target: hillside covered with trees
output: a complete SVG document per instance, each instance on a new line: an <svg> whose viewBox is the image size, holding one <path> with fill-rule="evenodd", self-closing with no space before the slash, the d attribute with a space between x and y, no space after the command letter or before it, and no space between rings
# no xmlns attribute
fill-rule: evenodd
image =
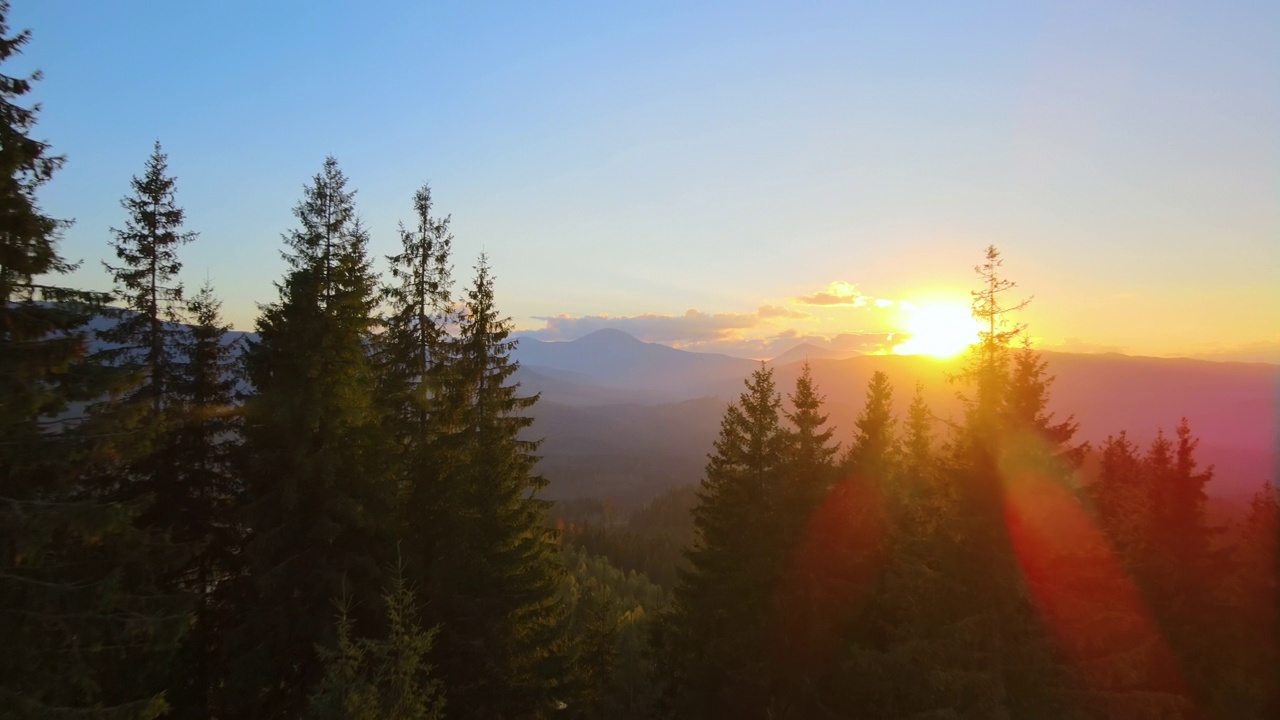
<svg viewBox="0 0 1280 720"><path fill-rule="evenodd" d="M58 250L67 221L44 213L39 195L66 160L37 138L31 77L0 76L0 648L0 718L1235 718L1280 716L1280 640L1275 489L1266 484L1241 518L1221 522L1207 515L1205 488L1214 471L1198 461L1194 419L1181 418L1140 446L1122 432L1092 446L1077 439L1077 422L1049 411L1054 375L1016 317L1025 302L990 246L978 264L972 311L984 328L953 382L964 412L954 421L937 417L921 392L873 373L851 429L829 423L825 395L806 367L788 388L762 363L724 414L698 488L674 488L634 513L591 499L550 503L530 429L539 400L514 382L512 323L496 306L494 274L482 253L463 282L455 279L454 236L425 183L412 196L395 255L372 258L353 187L332 156L304 186L281 249L288 266L248 340L229 333L214 285L186 289L178 281L184 245L201 242L186 217L160 142L127 186L118 225L103 248L114 291L91 292L65 284L75 264ZM9 31L0 2L0 62L22 51L29 34Z"/></svg>

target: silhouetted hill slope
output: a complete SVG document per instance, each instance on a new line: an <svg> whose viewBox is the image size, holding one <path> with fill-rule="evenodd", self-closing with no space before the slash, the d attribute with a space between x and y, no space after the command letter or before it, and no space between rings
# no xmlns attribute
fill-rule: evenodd
<svg viewBox="0 0 1280 720"><path fill-rule="evenodd" d="M561 498L576 493L637 497L649 496L669 484L697 482L726 403L736 398L756 362L718 355L703 355L639 341L618 331L602 331L575 342L531 344L531 352L520 351L536 376L559 370L577 373L529 383L544 392L534 430L546 438L544 470ZM1137 441L1147 443L1161 426L1169 433L1184 415L1201 441L1199 461L1217 466L1217 478L1209 490L1218 495L1239 496L1276 477L1277 418L1280 413L1280 367L1268 364L1046 352L1050 373L1056 377L1050 407L1060 416L1074 414L1081 425L1079 438L1096 442L1124 429ZM923 383L925 397L939 420L938 434L945 438L946 422L961 419L960 386L948 380L961 370L957 361L942 361L923 356L859 356L841 359L808 358L839 440L848 442L864 400L867 381L876 370L885 371L894 387L898 413L904 413L918 381ZM784 394L793 387L803 360L776 364L776 380ZM603 464L604 457L628 457L629 469L608 470ZM622 487L642 477L661 484L644 490ZM670 396L707 398L699 403L663 404ZM641 429L637 424L663 422L663 428ZM619 391L631 400L624 406L615 401ZM590 477L605 479L594 493ZM551 468L566 470L561 478ZM648 403L649 411L633 402Z"/></svg>
<svg viewBox="0 0 1280 720"><path fill-rule="evenodd" d="M639 391L652 403L693 399L709 394L721 394L729 389L731 379L747 376L756 365L754 361L723 355L682 351L660 344L642 342L621 331L605 329L570 342L546 342L524 337L520 340L515 356L526 369L547 377L549 369L579 373L589 382L601 386Z"/></svg>
<svg viewBox="0 0 1280 720"><path fill-rule="evenodd" d="M797 362L812 361L822 359L835 359L849 357L857 353L844 353L807 343L802 343L769 360L769 364L777 367Z"/></svg>
<svg viewBox="0 0 1280 720"><path fill-rule="evenodd" d="M525 394L541 393L530 437L543 437L541 471L551 482L549 497L612 496L620 502L639 505L669 486L698 482L727 403L735 400L757 362L723 355L696 353L640 341L621 331L602 330L572 342L544 342L522 338L515 355L523 364L515 376ZM1270 364L1044 352L1055 381L1051 406L1059 415L1074 414L1081 425L1079 438L1096 442L1124 429L1138 442L1147 443L1161 426L1169 433L1184 415L1201 441L1199 460L1218 469L1210 493L1233 498L1249 494L1268 478L1276 482L1280 440L1280 366ZM898 414L903 414L919 381L945 438L947 422L960 420L959 386L947 379L960 371L958 362L915 356L816 357L828 350L799 346L772 361L780 391L789 393L807 357L839 440L847 444L863 404L867 382L876 370L885 371L894 387ZM240 343L254 334L232 331L226 341ZM90 326L102 330L112 321L99 317Z"/></svg>
<svg viewBox="0 0 1280 720"><path fill-rule="evenodd" d="M539 471L550 480L547 496L553 500L587 496L610 497L627 506L639 506L670 486L697 482L701 475L727 403L717 398L705 398L677 403L653 405L623 404L619 405L573 406L551 401L536 404L530 436L543 438Z"/></svg>

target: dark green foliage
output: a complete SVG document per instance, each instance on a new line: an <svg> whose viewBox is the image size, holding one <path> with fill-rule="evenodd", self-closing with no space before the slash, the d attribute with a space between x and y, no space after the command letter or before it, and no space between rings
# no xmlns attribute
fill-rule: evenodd
<svg viewBox="0 0 1280 720"><path fill-rule="evenodd" d="M226 339L229 329L220 318L220 304L208 282L184 304L192 323L179 335L168 412L172 419L163 449L175 470L175 482L157 488L156 501L143 518L149 525L163 527L171 539L189 549L189 556L167 580L167 586L195 597L195 619L174 669L171 695L175 717L207 717L216 714L214 687L226 673L221 642L231 625L222 596L232 578L240 573L243 530L237 523L236 512L244 498L241 478L233 464L240 440L241 414L235 399L238 362L236 345Z"/></svg>
<svg viewBox="0 0 1280 720"><path fill-rule="evenodd" d="M0 74L0 458L0 648L0 707L8 718L88 715L115 718L153 718L166 709L161 691L130 672L132 660L152 660L169 649L188 620L181 608L149 593L150 569L137 561L146 556L147 539L132 527L140 506L103 501L87 490L96 474L113 472L117 466L109 439L119 435L120 428L73 414L87 403L120 386L121 377L86 361L85 323L101 308L104 296L58 286L55 277L75 268L57 252L58 233L67 224L41 212L35 194L64 162L31 136L36 110L19 104L38 77L20 78ZM0 62L8 60L29 40L29 33L7 34L8 3L0 1Z"/></svg>
<svg viewBox="0 0 1280 720"><path fill-rule="evenodd" d="M625 572L635 571L646 576L655 583L669 590L675 587L679 572L688 568L685 552L692 544L695 536L692 511L697 501L697 489L687 484L670 489L622 521L608 523L600 517L564 520L559 503L556 514L561 514L565 542L580 547L590 553L607 557L614 566Z"/></svg>
<svg viewBox="0 0 1280 720"><path fill-rule="evenodd" d="M403 566L399 564L381 601L385 609L386 638L356 637L349 598L338 602L337 636L335 646L317 649L326 671L306 716L317 720L438 720L444 717L445 698L440 680L434 677L434 667L428 662L438 629L424 630L419 623L420 610L415 594L405 577Z"/></svg>
<svg viewBox="0 0 1280 720"><path fill-rule="evenodd" d="M789 440L782 526L778 539L785 551L777 592L776 646L769 673L779 678L771 709L778 715L816 712L818 688L826 681L864 591L874 572L866 561L880 550L879 538L866 536L866 531L877 532L878 512L864 505L878 489L845 473L837 474L835 459L839 445L830 443L836 429L826 425L827 417L822 411L824 399L816 390L806 364L790 397L793 412L783 414L795 428L787 431Z"/></svg>
<svg viewBox="0 0 1280 720"><path fill-rule="evenodd" d="M1280 521L1280 507L1274 486L1267 482L1253 497L1240 529L1240 537L1234 549L1233 573L1230 580L1234 621L1231 626L1235 633L1233 642L1237 673L1231 680L1240 704L1238 714L1272 718L1280 697L1277 681L1280 670L1280 568L1278 564L1277 526Z"/></svg>
<svg viewBox="0 0 1280 720"><path fill-rule="evenodd" d="M897 446L895 435L896 421L892 413L892 388L885 373L876 371L869 382L863 410L856 422L856 433L844 463L846 471L882 484L888 481L895 467Z"/></svg>
<svg viewBox="0 0 1280 720"><path fill-rule="evenodd" d="M795 537L800 533L809 513L821 500L835 481L834 459L839 451L839 443L832 444L835 428L827 426L827 415L821 411L825 398L819 394L813 382L808 362L803 366L794 391L789 397L792 410L782 414L794 428L787 430L790 456L787 460L789 476L785 501L789 506L782 511L793 526L784 529L786 537Z"/></svg>
<svg viewBox="0 0 1280 720"><path fill-rule="evenodd" d="M344 177L331 157L303 193L277 302L265 306L242 369L210 286L183 303L176 249L190 240L159 143L125 200L125 229L113 231L118 324L100 335L112 347L88 359L86 326L109 298L56 284L73 267L57 251L62 222L40 211L36 194L63 162L31 136L36 109L20 105L35 79L0 76L0 648L0 717L441 718L486 718L1156 718L1280 716L1280 507L1270 484L1254 497L1234 536L1213 525L1206 505L1213 469L1200 467L1189 421L1141 449L1122 431L1091 454L1072 417L1054 419L1048 362L1027 343L998 250L987 247L972 305L982 331L961 372L965 416L944 435L919 388L899 426L887 374L872 376L858 421L841 460L807 364L785 410L770 370L762 365L725 415L700 488L677 488L628 516L606 501L561 506L561 538L551 528L530 427L536 400L514 384L512 322L498 312L487 258L460 301L452 295L450 218L433 216L431 190L423 185L381 288L366 258L368 240ZM0 0L0 62L20 51L28 34L6 37L7 2ZM242 380L251 384L243 411L235 394Z"/></svg>
<svg viewBox="0 0 1280 720"><path fill-rule="evenodd" d="M244 556L247 581L239 588L237 601L245 606L230 652L233 675L227 690L231 714L261 717L297 717L320 678L322 669L313 648L332 638L330 600L343 594L344 582L355 591L355 608L372 608L388 554L395 489L383 471L384 445L374 404L374 374L368 351L376 286L365 253L368 238L355 213L353 195L335 161L329 157L294 211L300 226L286 235L290 271L279 287L280 301L264 307L258 325L259 341L249 347L247 365L254 392L246 405L245 446L246 503L239 519L249 530Z"/></svg>
<svg viewBox="0 0 1280 720"><path fill-rule="evenodd" d="M420 405L439 391L440 382L427 383L433 370L439 370L445 361L446 325L451 319L452 288L450 254L453 237L449 230L450 217L439 218L431 216L432 200L429 186L425 185L414 195L416 226L411 230L400 227L401 253L388 257L391 280L381 291L388 310L379 347L385 355L381 360L381 380L409 404L408 398L416 395Z"/></svg>
<svg viewBox="0 0 1280 720"><path fill-rule="evenodd" d="M1091 490L1101 525L1126 563L1135 568L1145 557L1152 517L1151 503L1154 498L1138 449L1130 440L1124 431L1115 436L1109 436L1102 445L1098 480Z"/></svg>
<svg viewBox="0 0 1280 720"><path fill-rule="evenodd" d="M667 602L667 594L642 574L620 571L605 558L569 548L562 552L562 558L568 573L564 587L565 600L572 608L570 619L570 636L575 638L575 674L572 685L577 689L564 712L569 716L583 718L646 718L654 715L658 698L648 642L652 622Z"/></svg>
<svg viewBox="0 0 1280 720"><path fill-rule="evenodd" d="M176 179L168 175L167 158L157 140L152 154L147 160L143 176L131 179L133 194L122 199L121 204L128 214L124 229L113 229L112 246L121 265L104 264L114 279L116 300L123 301L125 310L111 327L99 335L112 346L103 355L114 363L141 368L142 381L127 399L150 406L151 413L157 416L166 403L175 370L175 334L179 331L171 324L182 319L182 288L175 279L182 266L177 256L177 247L195 239L196 233L182 230L185 211L175 203Z"/></svg>
<svg viewBox="0 0 1280 720"><path fill-rule="evenodd" d="M966 385L966 417L944 455L932 446L932 419L919 393L911 406L901 442L895 436L887 378L873 376L849 461L851 470L883 488L875 503L863 503L862 519L873 522L877 506L886 516L879 541L885 546L882 569L853 627L848 657L823 693L822 707L840 716L863 713L874 717L1071 717L1072 712L1061 668L1028 595L1028 580L1008 536L1006 522L1019 516L1007 493L1030 471L1031 447L1046 447L1044 443L1020 444L1018 439L1037 431L1048 395L1043 365L1030 355L1015 363L1008 346L1021 330L1009 314L1025 305L1002 300L1014 284L1001 276L999 251L988 247L985 262L977 268L983 287L974 293L974 314L984 328L958 379Z"/></svg>
<svg viewBox="0 0 1280 720"><path fill-rule="evenodd" d="M440 668L455 717L544 717L565 702L563 684L568 671L568 650L564 636L566 614L557 597L562 571L556 559L554 537L544 524L548 503L535 495L547 482L534 473L536 443L521 436L532 421L525 413L538 398L522 396L510 377L518 367L511 357L510 321L498 314L488 262L482 255L462 307L458 334L448 345L449 368L443 391L450 415L444 431L445 472L439 491L446 512L441 515L431 572L431 617L442 624Z"/></svg>
<svg viewBox="0 0 1280 720"><path fill-rule="evenodd" d="M761 717L770 704L776 688L767 663L776 638L776 595L788 546L781 540L787 493L786 462L790 454L780 415L781 402L770 369L762 365L746 383L747 391L725 413L714 453L710 457L694 514L697 538L688 555L691 566L675 589L672 609L665 615L658 631L658 647L664 655L663 680L673 714L679 717Z"/></svg>
<svg viewBox="0 0 1280 720"><path fill-rule="evenodd" d="M429 583L443 518L450 512L444 487L449 469L459 456L449 454L445 440L456 415L445 401L445 392L452 366L449 362L447 324L452 318L449 255L452 238L448 230L448 219L432 218L430 188L424 185L413 197L417 222L413 231L400 227L401 253L389 257L391 281L381 289L386 312L373 346L377 373L378 409L384 437L391 441L390 471L397 493L395 526L411 576Z"/></svg>
<svg viewBox="0 0 1280 720"><path fill-rule="evenodd" d="M387 431L401 435L400 443L403 447L424 451L434 449L441 434L443 387L449 366L446 351L448 335L446 325L453 319L450 256L452 237L449 231L449 218L433 218L430 188L425 185L413 196L417 219L415 229L400 228L401 253L389 257L391 282L383 287L382 296L387 309L376 344L380 399L387 412ZM428 458L410 458L410 465L439 465ZM405 478L406 487L413 488L424 484Z"/></svg>

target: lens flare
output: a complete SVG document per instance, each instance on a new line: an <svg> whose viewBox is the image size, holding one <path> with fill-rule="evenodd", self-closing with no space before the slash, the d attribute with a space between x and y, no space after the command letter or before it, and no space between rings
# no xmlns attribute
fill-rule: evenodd
<svg viewBox="0 0 1280 720"><path fill-rule="evenodd" d="M1139 589L1108 541L1076 496L1045 472L1015 461L1002 467L1004 516L1011 545L1035 605L1098 716L1127 717L1126 695L1150 682L1181 691L1186 687L1179 663L1141 597ZM1151 676L1143 680L1130 677L1123 670L1139 650L1148 658ZM1018 446L1046 445L1036 437L1018 438Z"/></svg>

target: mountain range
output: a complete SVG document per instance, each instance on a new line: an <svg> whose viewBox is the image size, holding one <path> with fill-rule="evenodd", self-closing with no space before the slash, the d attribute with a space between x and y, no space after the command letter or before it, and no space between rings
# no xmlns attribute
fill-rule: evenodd
<svg viewBox="0 0 1280 720"><path fill-rule="evenodd" d="M684 351L660 344L643 342L619 330L601 330L574 341L548 342L522 337L514 355L522 365L516 376L526 393L540 392L532 434L543 439L541 471L551 480L549 497L609 496L621 503L640 503L671 485L698 482L726 407L743 389L743 382L760 362L724 355ZM1080 423L1078 438L1095 444L1124 429L1137 442L1148 443L1161 428L1169 435L1185 415L1200 443L1197 456L1202 465L1216 466L1209 494L1236 499L1252 494L1266 480L1276 481L1280 420L1280 365L1044 351L1054 381L1050 407L1060 419L1071 415ZM784 399L807 360L840 441L850 440L872 372L885 371L894 387L897 412L903 415L918 383L936 418L939 438L961 415L960 386L951 380L959 370L958 360L943 361L924 356L868 355L841 357L821 348L799 346L769 361Z"/></svg>
<svg viewBox="0 0 1280 720"><path fill-rule="evenodd" d="M620 330L603 329L573 341L550 342L521 337L513 354L521 365L514 376L524 394L540 394L529 436L542 440L540 472L549 479L548 498L609 497L622 505L639 505L671 486L698 483L727 405L736 400L759 361L719 354L686 351L639 340ZM1074 416L1080 427L1078 438L1095 444L1124 429L1138 443L1149 443L1159 428L1170 434L1184 415L1200 441L1197 459L1216 468L1208 492L1234 501L1252 494L1264 481L1276 482L1280 447L1280 365L1045 351L1049 373L1054 376L1050 408L1060 417ZM957 360L942 361L925 356L871 355L844 356L824 348L801 344L768 361L784 401L807 361L838 439L847 445L864 402L867 383L875 371L885 371L893 385L897 415L903 416L918 383L936 419L937 436L945 439L948 425L961 417L960 386L952 380L960 368ZM115 320L103 316L90 323L91 331L104 331ZM252 333L231 332L226 339L239 345L254 338ZM95 340L92 351L108 347Z"/></svg>

